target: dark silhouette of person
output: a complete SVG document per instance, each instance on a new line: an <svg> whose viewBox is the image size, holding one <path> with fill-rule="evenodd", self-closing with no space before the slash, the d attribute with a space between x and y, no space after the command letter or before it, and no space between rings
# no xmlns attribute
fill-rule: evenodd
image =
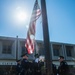
<svg viewBox="0 0 75 75"><path fill-rule="evenodd" d="M16 69L16 73L17 75L21 75L21 68L22 70L21 64L21 60L17 60L16 63L17 61Z"/></svg>
<svg viewBox="0 0 75 75"><path fill-rule="evenodd" d="M23 75L27 75L29 67L29 65L28 56L26 52L25 54L24 54L20 57L22 57L21 65L22 67L21 74Z"/></svg>
<svg viewBox="0 0 75 75"><path fill-rule="evenodd" d="M59 56L59 60L60 64L58 68L58 74L61 75L69 75L69 67L66 61L65 61L63 56Z"/></svg>

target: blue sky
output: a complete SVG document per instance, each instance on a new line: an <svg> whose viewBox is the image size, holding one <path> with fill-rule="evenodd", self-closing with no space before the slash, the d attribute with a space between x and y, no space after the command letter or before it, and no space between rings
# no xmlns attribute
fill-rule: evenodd
<svg viewBox="0 0 75 75"><path fill-rule="evenodd" d="M58 42L71 43L75 44L75 0L46 0L46 2L47 12L49 29L50 41ZM27 29L27 25L29 25L29 23L31 15L35 0L0 0L0 36L16 37L17 35L21 38L26 38ZM43 40L42 22L41 15L36 24L36 34L35 38L39 40ZM25 20L20 22L20 21L17 17L16 15L18 14L18 10L19 12L20 10L25 12L27 17ZM39 5L41 6L40 4L40 0L37 1L39 1Z"/></svg>

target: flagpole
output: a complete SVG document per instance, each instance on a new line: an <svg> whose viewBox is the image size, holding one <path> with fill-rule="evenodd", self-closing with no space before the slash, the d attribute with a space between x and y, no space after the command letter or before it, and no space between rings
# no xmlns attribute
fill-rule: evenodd
<svg viewBox="0 0 75 75"><path fill-rule="evenodd" d="M45 0L41 0L41 5L42 15L42 19L43 31L44 43L45 53L46 67L46 74L48 75L52 75L52 60L51 47L49 39L49 33L48 28L49 30L48 26L47 17L46 5Z"/></svg>

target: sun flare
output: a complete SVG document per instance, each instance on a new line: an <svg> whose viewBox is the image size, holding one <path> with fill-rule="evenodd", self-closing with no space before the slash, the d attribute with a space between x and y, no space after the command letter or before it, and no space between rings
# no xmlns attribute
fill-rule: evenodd
<svg viewBox="0 0 75 75"><path fill-rule="evenodd" d="M21 22L26 20L27 16L25 12L21 11L19 12L17 12L16 17L18 21L22 21Z"/></svg>
<svg viewBox="0 0 75 75"><path fill-rule="evenodd" d="M28 21L28 16L27 11L26 11L22 8L21 7L17 7L16 9L15 16L15 20L20 23L24 23Z"/></svg>

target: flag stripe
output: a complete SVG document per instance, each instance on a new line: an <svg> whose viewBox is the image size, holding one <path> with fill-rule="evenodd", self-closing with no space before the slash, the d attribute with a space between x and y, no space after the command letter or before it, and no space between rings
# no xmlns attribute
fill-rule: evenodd
<svg viewBox="0 0 75 75"><path fill-rule="evenodd" d="M27 37L26 41L25 46L27 49L29 54L33 53L34 51L34 47L35 39L35 35L36 29L35 31L36 27L36 21L39 17L41 13L41 11L38 4L38 1L36 0L34 6L32 13L31 20L30 21L29 28L27 33Z"/></svg>

